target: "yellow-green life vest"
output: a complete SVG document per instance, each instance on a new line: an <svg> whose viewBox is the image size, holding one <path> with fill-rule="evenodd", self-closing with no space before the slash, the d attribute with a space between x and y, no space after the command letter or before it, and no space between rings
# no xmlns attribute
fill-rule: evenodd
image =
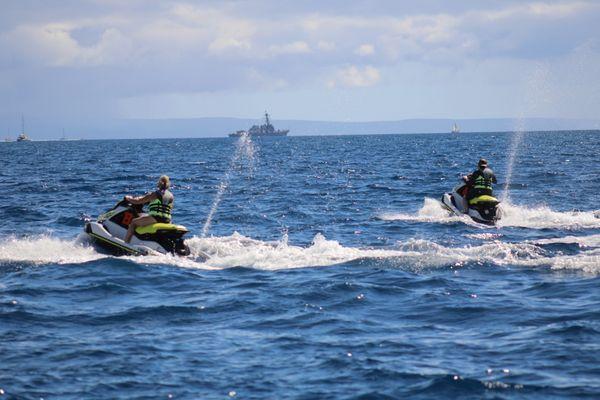
<svg viewBox="0 0 600 400"><path fill-rule="evenodd" d="M160 190L155 192L157 197L156 199L151 201L148 205L148 214L154 217L158 217L171 222L171 214L174 200L174 196L167 190L161 191Z"/></svg>
<svg viewBox="0 0 600 400"><path fill-rule="evenodd" d="M486 178L482 175L484 174L480 174L475 178L473 186L474 189L492 190L492 179L490 178Z"/></svg>

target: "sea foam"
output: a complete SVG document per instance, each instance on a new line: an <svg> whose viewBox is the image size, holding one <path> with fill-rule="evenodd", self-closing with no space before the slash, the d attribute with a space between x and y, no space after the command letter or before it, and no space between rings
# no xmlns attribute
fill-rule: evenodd
<svg viewBox="0 0 600 400"><path fill-rule="evenodd" d="M506 202L501 204L502 218L497 222L497 227L520 227L534 229L564 229L571 230L595 228L600 228L599 211L569 211L563 212L555 211L544 205L536 206L523 206ZM444 209L439 201L431 198L425 198L423 205L416 213L385 213L378 216L379 219L390 221L411 221L441 223L451 223L460 222L475 226L485 226L475 222L467 216L456 216Z"/></svg>
<svg viewBox="0 0 600 400"><path fill-rule="evenodd" d="M180 257L171 255L129 256L125 258L144 265L161 264L186 268L215 269L225 269L239 266L271 271L296 268L323 267L364 259L374 260L373 265L415 270L427 268L456 267L472 264L503 266L548 267L552 269L571 269L593 274L600 274L600 235L574 236L516 243L491 240L482 244L457 247L445 246L425 239L411 239L387 248L369 248L347 247L334 240L329 240L318 233L309 246L290 245L285 237L279 241L274 242L257 240L235 233L229 236L192 237L187 240L191 250L191 257ZM59 264L88 262L106 257L78 239L72 241L44 236L28 238L10 238L0 243L0 262L21 262L37 264L55 263ZM551 243L578 243L582 249L575 254L549 253L542 245ZM211 258L205 261L199 256L204 252Z"/></svg>

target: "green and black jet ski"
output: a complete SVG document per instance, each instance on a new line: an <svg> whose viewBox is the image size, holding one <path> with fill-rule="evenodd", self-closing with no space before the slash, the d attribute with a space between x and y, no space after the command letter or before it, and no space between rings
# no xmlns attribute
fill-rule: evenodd
<svg viewBox="0 0 600 400"><path fill-rule="evenodd" d="M123 199L107 212L99 216L97 220L87 222L85 226L85 233L89 236L93 243L115 255L144 255L160 253L165 254L172 254L182 256L190 256L190 248L185 244L183 236L189 231L185 226L168 223L157 223L142 227L138 227L130 243L125 243L124 239L130 222L142 213L142 205L134 205ZM207 255L203 254L199 257L207 259Z"/></svg>
<svg viewBox="0 0 600 400"><path fill-rule="evenodd" d="M462 182L454 188L452 192L443 194L441 200L442 207L457 215L468 215L475 221L482 224L491 225L495 225L502 217L502 211L500 207L500 201L494 197L486 195L480 196L470 201L466 210L464 206L468 204L465 197L466 191L466 184Z"/></svg>

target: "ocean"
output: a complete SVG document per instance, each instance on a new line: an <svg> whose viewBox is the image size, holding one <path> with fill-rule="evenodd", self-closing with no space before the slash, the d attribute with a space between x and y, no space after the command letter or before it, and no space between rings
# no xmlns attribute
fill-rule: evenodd
<svg viewBox="0 0 600 400"><path fill-rule="evenodd" d="M557 132L343 136L317 137L113 140L0 143L0 181L3 191L0 231L0 399L441 399L509 399L600 398L600 132ZM161 173L171 176L175 198L174 222L188 226L191 256L112 257L93 248L82 233L84 223L110 208L125 195L151 191ZM487 158L499 179L494 192L502 201L504 218L494 227L480 225L465 217L449 216L437 200L475 166L480 157ZM211 257L205 263L197 256L203 251Z"/></svg>

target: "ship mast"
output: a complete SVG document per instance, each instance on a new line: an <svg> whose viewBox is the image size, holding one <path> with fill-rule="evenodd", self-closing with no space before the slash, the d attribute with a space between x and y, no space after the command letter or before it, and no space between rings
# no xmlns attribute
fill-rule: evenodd
<svg viewBox="0 0 600 400"><path fill-rule="evenodd" d="M269 116L266 110L265 113L265 117L266 125L270 125Z"/></svg>
<svg viewBox="0 0 600 400"><path fill-rule="evenodd" d="M25 133L24 122L24 117L22 114L22 131L23 135Z"/></svg>

